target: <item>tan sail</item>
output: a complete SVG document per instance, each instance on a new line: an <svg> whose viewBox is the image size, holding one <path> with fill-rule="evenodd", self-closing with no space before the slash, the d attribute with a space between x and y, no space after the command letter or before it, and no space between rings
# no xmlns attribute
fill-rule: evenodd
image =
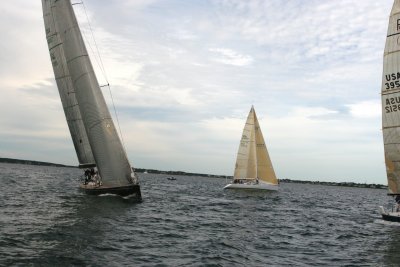
<svg viewBox="0 0 400 267"><path fill-rule="evenodd" d="M275 174L264 140L259 124L254 108L252 107L247 118L240 143L235 168L234 179L241 179L248 178L259 179L272 184L279 184Z"/></svg>
<svg viewBox="0 0 400 267"><path fill-rule="evenodd" d="M277 180L267 148L261 131L257 117L255 112L254 110L255 126L254 124L256 141L257 159L257 174L259 179L273 184L278 184L278 180Z"/></svg>
<svg viewBox="0 0 400 267"><path fill-rule="evenodd" d="M381 90L382 98L382 118L383 134L385 157L386 168L389 192L391 194L400 194L400 52L400 0L395 0L393 6L390 16L387 36L384 54L382 84Z"/></svg>

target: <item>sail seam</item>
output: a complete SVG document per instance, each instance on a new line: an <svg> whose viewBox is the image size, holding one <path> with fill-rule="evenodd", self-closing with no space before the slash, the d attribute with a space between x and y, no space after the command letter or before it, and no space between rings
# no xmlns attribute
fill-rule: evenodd
<svg viewBox="0 0 400 267"><path fill-rule="evenodd" d="M394 35L399 35L400 33L400 32L398 33L392 34L387 36L387 37L396 36Z"/></svg>
<svg viewBox="0 0 400 267"><path fill-rule="evenodd" d="M50 51L59 46L63 44L62 42L58 44L50 48L49 47L49 51Z"/></svg>
<svg viewBox="0 0 400 267"><path fill-rule="evenodd" d="M88 57L88 54L82 54L84 55L80 55L71 59L67 61L68 64L77 59L83 57Z"/></svg>
<svg viewBox="0 0 400 267"><path fill-rule="evenodd" d="M382 92L381 95L388 95L396 93L399 93L400 91L400 90L396 89L395 90L385 91L387 92Z"/></svg>
<svg viewBox="0 0 400 267"><path fill-rule="evenodd" d="M383 130L388 129L400 127L400 125L396 125L394 126L387 126L383 127Z"/></svg>
<svg viewBox="0 0 400 267"><path fill-rule="evenodd" d="M63 76L55 77L56 80L58 80L71 77L71 75L61 75ZM64 70L63 72L65 72Z"/></svg>

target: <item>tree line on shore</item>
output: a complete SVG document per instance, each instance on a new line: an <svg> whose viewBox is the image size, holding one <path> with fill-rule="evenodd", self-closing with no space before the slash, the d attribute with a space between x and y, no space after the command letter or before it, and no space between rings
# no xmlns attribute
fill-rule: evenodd
<svg viewBox="0 0 400 267"><path fill-rule="evenodd" d="M311 184L315 184L331 186L357 187L362 188L387 189L387 185L375 184L359 183L349 182L334 182L314 181L294 180L285 178L278 180L282 183L288 183ZM166 171L151 169L135 168L135 171L139 173L158 174L172 175L191 176L217 178L232 179L232 176L222 175L206 174L198 173L194 173L179 171ZM65 167L69 167L76 168L76 166L72 166L60 164L45 162L29 160L25 160L8 158L0 158L0 162L5 163L19 164L32 165L42 166Z"/></svg>

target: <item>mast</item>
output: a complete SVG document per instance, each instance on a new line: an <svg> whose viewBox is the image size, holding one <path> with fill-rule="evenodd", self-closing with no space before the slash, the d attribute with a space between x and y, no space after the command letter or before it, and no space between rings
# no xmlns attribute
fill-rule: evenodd
<svg viewBox="0 0 400 267"><path fill-rule="evenodd" d="M68 126L76 152L80 167L91 167L96 165L82 119L75 93L75 88L72 81L64 54L64 49L61 41L60 36L55 24L55 20L51 8L51 1L42 1L43 14L46 33L46 37L49 49L50 56L57 85Z"/></svg>
<svg viewBox="0 0 400 267"><path fill-rule="evenodd" d="M67 68L73 85L76 99L87 135L88 139L104 187L115 187L128 185L134 183L138 183L128 160L120 139L118 135L96 77L83 40L72 6L70 0L42 0L43 6L50 5L55 27L57 30L57 35L60 41L60 46L62 46Z"/></svg>
<svg viewBox="0 0 400 267"><path fill-rule="evenodd" d="M395 0L392 9L390 16L383 60L383 72L381 92L382 100L382 123L386 169L387 175L389 194L397 195L400 194L400 66L400 0Z"/></svg>

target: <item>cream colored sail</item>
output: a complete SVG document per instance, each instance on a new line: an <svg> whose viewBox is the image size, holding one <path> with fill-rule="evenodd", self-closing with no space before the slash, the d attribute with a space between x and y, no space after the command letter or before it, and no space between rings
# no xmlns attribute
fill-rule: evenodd
<svg viewBox="0 0 400 267"><path fill-rule="evenodd" d="M383 64L383 73L381 95L382 93L382 118L383 134L385 158L389 192L391 194L400 194L400 0L395 0L392 9L389 20L389 24L385 48Z"/></svg>
<svg viewBox="0 0 400 267"><path fill-rule="evenodd" d="M246 124L245 124L240 142L239 149L237 154L237 158L235 167L234 178L256 178L256 157L255 142L254 121L253 110L252 108L247 118Z"/></svg>
<svg viewBox="0 0 400 267"><path fill-rule="evenodd" d="M275 174L269 154L267 150L266 146L257 117L255 111L254 112L254 116L255 126L254 124L256 141L257 161L257 174L259 179L269 183L275 184L279 184Z"/></svg>
<svg viewBox="0 0 400 267"><path fill-rule="evenodd" d="M254 108L252 107L247 118L240 143L235 168L234 179L247 178L258 178L266 182L274 184L278 184L278 183L264 140Z"/></svg>

